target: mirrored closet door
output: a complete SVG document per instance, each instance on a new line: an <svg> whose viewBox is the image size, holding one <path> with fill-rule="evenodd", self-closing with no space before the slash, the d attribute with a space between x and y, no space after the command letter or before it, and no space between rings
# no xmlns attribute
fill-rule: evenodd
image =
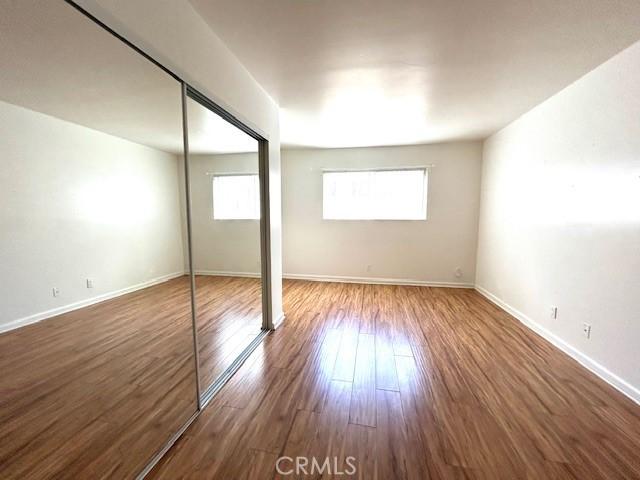
<svg viewBox="0 0 640 480"><path fill-rule="evenodd" d="M0 308L0 475L3 479L78 478L134 478L198 410L189 276L184 273L187 257L183 167L182 84L62 0L0 1L0 136L2 143L0 161ZM246 315L244 338L249 336L250 301L245 300L237 309L214 309L216 315ZM214 277L205 277L200 300L210 302L204 287ZM240 287L227 284L226 296L235 296ZM231 338L229 321L217 330ZM228 355L234 348L230 340L220 343ZM259 286L245 290L259 296ZM219 267L202 264L203 269Z"/></svg>
<svg viewBox="0 0 640 480"><path fill-rule="evenodd" d="M263 320L263 286L261 278L261 215L258 141L230 123L194 98L187 98L188 161L191 214L191 234L195 291L195 306L201 395L205 398L242 354L262 332Z"/></svg>

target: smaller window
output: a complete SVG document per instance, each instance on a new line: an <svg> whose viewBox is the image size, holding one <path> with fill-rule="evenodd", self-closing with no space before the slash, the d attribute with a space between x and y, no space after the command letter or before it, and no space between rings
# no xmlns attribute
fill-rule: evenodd
<svg viewBox="0 0 640 480"><path fill-rule="evenodd" d="M254 174L225 174L225 175L213 175L213 216L214 220L252 220L260 218L260 205L259 182L258 175Z"/></svg>
<svg viewBox="0 0 640 480"><path fill-rule="evenodd" d="M345 171L328 171L323 173L323 218L331 220L425 220L427 216L427 189L428 171L426 167L401 169Z"/></svg>

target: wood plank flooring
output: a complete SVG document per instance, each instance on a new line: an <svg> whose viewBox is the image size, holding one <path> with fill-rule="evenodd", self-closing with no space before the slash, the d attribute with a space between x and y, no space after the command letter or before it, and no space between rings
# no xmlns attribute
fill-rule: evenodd
<svg viewBox="0 0 640 480"><path fill-rule="evenodd" d="M141 470L153 455L196 410L195 381L188 282L181 278L55 317L0 335L0 477L4 479L79 478L131 477Z"/></svg>
<svg viewBox="0 0 640 480"><path fill-rule="evenodd" d="M355 457L357 472L340 478L463 478L474 479L517 478L640 479L640 408L472 290L285 281L284 288L286 323L260 346L155 469L149 478L279 478L274 469L278 457L315 457L321 466L327 456L333 469L348 471L348 457ZM178 279L0 335L0 478L133 478L168 436L196 410L187 279ZM200 352L207 382L226 366L255 330L259 282L251 279L198 277ZM332 476L325 474L291 475L282 478L313 478Z"/></svg>
<svg viewBox="0 0 640 480"><path fill-rule="evenodd" d="M274 467L279 456L317 458L321 464L327 456L343 472L348 470L347 457L354 456L358 473L333 477L372 479L640 479L640 411L639 407L472 290L286 281L284 287L286 323L260 346L151 473L150 479L221 479L320 478L330 474L278 475ZM287 462L280 465L287 471L293 466Z"/></svg>
<svg viewBox="0 0 640 480"><path fill-rule="evenodd" d="M197 321L201 387L204 391L221 374L226 370L237 357L256 337L261 332L262 320L262 305L261 280L256 278L210 276L196 276L196 317Z"/></svg>
<svg viewBox="0 0 640 480"><path fill-rule="evenodd" d="M196 410L196 391L189 286L187 278L183 277L62 315L0 335L0 479L80 478L133 478ZM197 277L198 323L203 380L209 382L232 362L238 351L246 346L259 330L260 280L217 277Z"/></svg>

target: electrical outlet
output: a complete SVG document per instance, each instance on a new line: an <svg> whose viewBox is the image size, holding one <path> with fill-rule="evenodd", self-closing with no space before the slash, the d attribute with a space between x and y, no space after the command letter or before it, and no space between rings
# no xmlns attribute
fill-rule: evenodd
<svg viewBox="0 0 640 480"><path fill-rule="evenodd" d="M90 289L94 287L93 280L91 279L86 279L86 287Z"/></svg>
<svg viewBox="0 0 640 480"><path fill-rule="evenodd" d="M463 274L462 269L459 267L458 266L455 270L455 277L457 278L461 278Z"/></svg>
<svg viewBox="0 0 640 480"><path fill-rule="evenodd" d="M60 291L58 287L53 287L52 290L53 297L58 297L60 295Z"/></svg>
<svg viewBox="0 0 640 480"><path fill-rule="evenodd" d="M554 306L550 307L550 318L553 319L557 319L558 312L558 308L559 307Z"/></svg>
<svg viewBox="0 0 640 480"><path fill-rule="evenodd" d="M583 326L583 333L585 337L589 339L591 334L591 325L586 323L584 323Z"/></svg>
<svg viewBox="0 0 640 480"><path fill-rule="evenodd" d="M369 272L373 271L372 270L372 265L367 265L366 267L366 271Z"/></svg>

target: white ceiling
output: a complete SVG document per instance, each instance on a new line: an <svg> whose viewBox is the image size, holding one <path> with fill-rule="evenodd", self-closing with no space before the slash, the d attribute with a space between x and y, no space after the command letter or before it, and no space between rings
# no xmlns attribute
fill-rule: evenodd
<svg viewBox="0 0 640 480"><path fill-rule="evenodd" d="M284 145L336 147L422 143L486 137L640 38L640 1L633 0L190 0L196 9L281 107L281 137Z"/></svg>
<svg viewBox="0 0 640 480"><path fill-rule="evenodd" d="M177 81L79 13L61 0L0 0L0 100L43 113L148 146L173 153L183 153L181 94L181 87ZM195 153L217 153L257 151L257 142L243 132L202 107L190 102L188 106L190 129L190 150Z"/></svg>

